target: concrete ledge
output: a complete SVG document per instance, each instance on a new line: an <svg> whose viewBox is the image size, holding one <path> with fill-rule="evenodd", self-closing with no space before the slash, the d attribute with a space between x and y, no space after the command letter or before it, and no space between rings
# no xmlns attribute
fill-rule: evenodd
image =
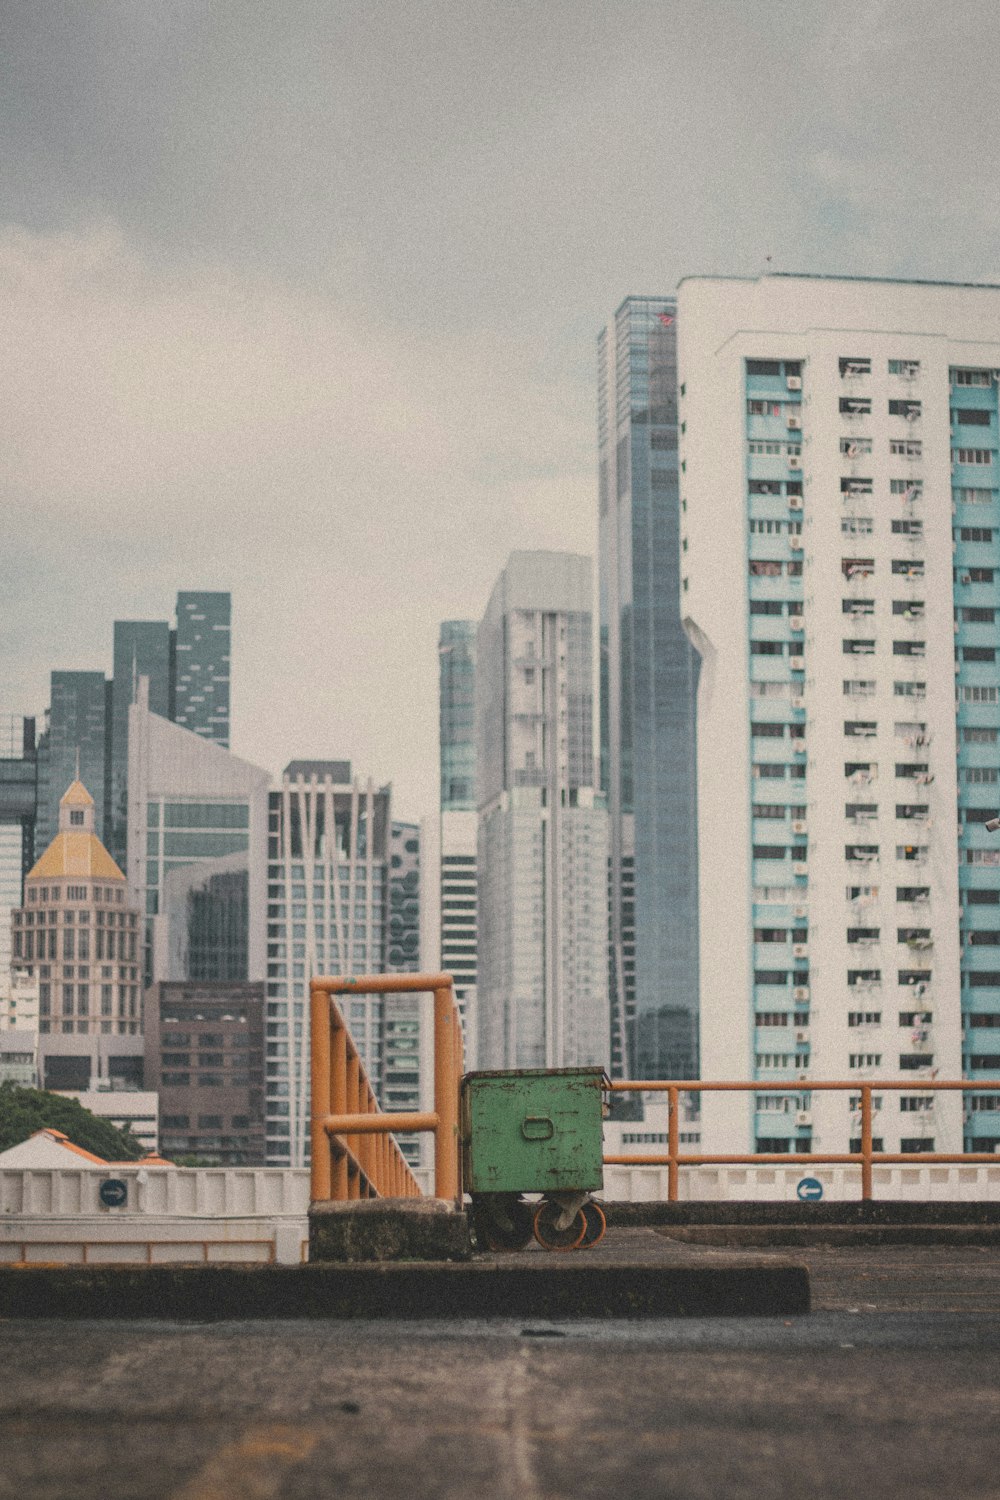
<svg viewBox="0 0 1000 1500"><path fill-rule="evenodd" d="M634 1318L714 1316L787 1316L807 1313L811 1302L807 1269L789 1264L753 1265L720 1262L666 1266L614 1264L539 1255L523 1257L514 1265L494 1262L243 1267L53 1268L0 1266L0 1318L65 1319L155 1319L193 1321L326 1318L331 1319L389 1318L398 1319L529 1317L554 1318Z"/></svg>
<svg viewBox="0 0 1000 1500"><path fill-rule="evenodd" d="M1000 1245L1000 1225L903 1223L897 1224L707 1224L663 1226L656 1232L677 1242L687 1244L750 1249L773 1247L798 1248L822 1246L853 1247L943 1245L959 1247Z"/></svg>
<svg viewBox="0 0 1000 1500"><path fill-rule="evenodd" d="M898 1224L1000 1225L1000 1201L935 1201L899 1200L801 1202L795 1199L788 1201L755 1201L601 1202L610 1227L657 1227L670 1225L867 1224Z"/></svg>
<svg viewBox="0 0 1000 1500"><path fill-rule="evenodd" d="M309 1262L460 1261L471 1259L472 1248L467 1213L432 1197L315 1203L309 1209Z"/></svg>

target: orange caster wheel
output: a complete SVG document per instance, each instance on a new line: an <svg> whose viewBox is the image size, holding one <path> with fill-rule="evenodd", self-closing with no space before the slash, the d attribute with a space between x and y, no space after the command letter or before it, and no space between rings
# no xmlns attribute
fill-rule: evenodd
<svg viewBox="0 0 1000 1500"><path fill-rule="evenodd" d="M534 1237L543 1248L550 1250L574 1250L583 1243L587 1228L587 1221L582 1207L565 1230L557 1227L564 1210L555 1201L545 1200L539 1206L535 1214L533 1224Z"/></svg>
<svg viewBox="0 0 1000 1500"><path fill-rule="evenodd" d="M586 1203L581 1211L585 1219L585 1231L580 1248L592 1248L600 1242L606 1231L606 1218L600 1205L595 1201L591 1200Z"/></svg>

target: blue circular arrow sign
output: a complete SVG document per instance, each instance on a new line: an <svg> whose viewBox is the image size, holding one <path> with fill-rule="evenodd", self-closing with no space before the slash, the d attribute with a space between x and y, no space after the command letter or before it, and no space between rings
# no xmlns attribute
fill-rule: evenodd
<svg viewBox="0 0 1000 1500"><path fill-rule="evenodd" d="M823 1195L822 1183L814 1177L805 1177L797 1184L797 1195L800 1200L807 1201L819 1201Z"/></svg>
<svg viewBox="0 0 1000 1500"><path fill-rule="evenodd" d="M109 1207L121 1207L126 1203L128 1194L127 1183L120 1179L108 1179L101 1183L99 1189L99 1197L102 1204Z"/></svg>

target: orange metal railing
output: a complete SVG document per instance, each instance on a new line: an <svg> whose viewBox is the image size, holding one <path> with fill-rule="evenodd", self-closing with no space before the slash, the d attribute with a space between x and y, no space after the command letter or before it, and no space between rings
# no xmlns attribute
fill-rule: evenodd
<svg viewBox="0 0 1000 1500"><path fill-rule="evenodd" d="M873 1165L1000 1164L996 1153L892 1153L873 1149L873 1091L910 1093L998 1091L1000 1079L975 1082L913 1079L878 1081L800 1081L794 1084L767 1082L644 1081L613 1081L611 1087L614 1092L662 1092L668 1095L668 1137L666 1153L633 1154L617 1153L604 1155L604 1164L633 1166L666 1165L668 1169L668 1201L678 1200L680 1167L710 1165L859 1165L861 1169L861 1199L871 1200ZM806 1153L698 1154L680 1151L680 1095L688 1093L726 1092L808 1094L843 1090L860 1097L860 1151L843 1153Z"/></svg>
<svg viewBox="0 0 1000 1500"><path fill-rule="evenodd" d="M450 974L396 974L312 979L310 987L311 1017L311 1198L313 1202L379 1197L421 1196L420 1188L394 1137L396 1133L434 1132L435 1142L435 1197L458 1201L460 1193L458 1138L459 1087L463 1066L461 1026ZM433 993L434 1108L432 1112L383 1112L369 1083L355 1045L334 996L341 994Z"/></svg>

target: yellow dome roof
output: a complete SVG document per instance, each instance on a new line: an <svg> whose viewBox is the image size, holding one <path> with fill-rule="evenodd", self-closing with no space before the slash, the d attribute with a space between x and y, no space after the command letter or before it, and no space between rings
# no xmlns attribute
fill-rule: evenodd
<svg viewBox="0 0 1000 1500"><path fill-rule="evenodd" d="M94 806L94 800L81 781L77 779L69 787L66 792L60 800L60 806Z"/></svg>
<svg viewBox="0 0 1000 1500"><path fill-rule="evenodd" d="M125 876L94 833L63 831L58 834L28 874L27 879L67 877L77 877L124 881Z"/></svg>

